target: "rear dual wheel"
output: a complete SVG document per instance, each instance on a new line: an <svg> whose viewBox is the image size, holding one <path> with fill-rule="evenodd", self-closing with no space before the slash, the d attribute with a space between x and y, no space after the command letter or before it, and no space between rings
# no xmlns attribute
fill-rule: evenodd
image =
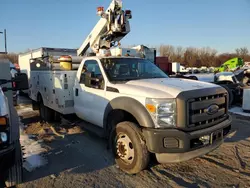
<svg viewBox="0 0 250 188"><path fill-rule="evenodd" d="M42 99L41 98L39 106L39 110L40 116L42 120L47 121L49 122L54 120L55 115L55 111L45 106Z"/></svg>

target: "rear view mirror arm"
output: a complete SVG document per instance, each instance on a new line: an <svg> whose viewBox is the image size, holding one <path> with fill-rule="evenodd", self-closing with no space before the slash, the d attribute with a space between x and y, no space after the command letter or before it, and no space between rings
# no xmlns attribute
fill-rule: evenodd
<svg viewBox="0 0 250 188"><path fill-rule="evenodd" d="M3 92L12 91L18 91L16 89L12 88L3 87L2 90Z"/></svg>

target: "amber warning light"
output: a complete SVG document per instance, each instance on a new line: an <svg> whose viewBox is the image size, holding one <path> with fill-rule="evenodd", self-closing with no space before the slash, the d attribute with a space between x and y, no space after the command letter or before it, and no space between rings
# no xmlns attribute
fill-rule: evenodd
<svg viewBox="0 0 250 188"><path fill-rule="evenodd" d="M104 7L97 7L97 14L100 15L104 12Z"/></svg>
<svg viewBox="0 0 250 188"><path fill-rule="evenodd" d="M7 121L6 117L0 117L0 125L7 125Z"/></svg>

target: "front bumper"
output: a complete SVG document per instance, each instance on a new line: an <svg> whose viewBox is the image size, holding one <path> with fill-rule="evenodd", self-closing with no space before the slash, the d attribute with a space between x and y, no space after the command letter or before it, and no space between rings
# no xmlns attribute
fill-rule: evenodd
<svg viewBox="0 0 250 188"><path fill-rule="evenodd" d="M206 154L220 146L223 143L225 136L230 132L232 119L230 115L229 118L220 123L207 128L195 131L189 132L185 132L181 130L173 129L151 129L147 128L143 129L143 134L146 141L147 147L149 151L156 154L156 157L159 163L178 162L184 161ZM199 139L204 136L209 136L209 141L204 143Z"/></svg>
<svg viewBox="0 0 250 188"><path fill-rule="evenodd" d="M8 169L12 166L13 166L13 165L15 161L15 149L14 145L10 145L9 147L5 149L1 149L0 152L0 179L2 178L1 176L3 176Z"/></svg>

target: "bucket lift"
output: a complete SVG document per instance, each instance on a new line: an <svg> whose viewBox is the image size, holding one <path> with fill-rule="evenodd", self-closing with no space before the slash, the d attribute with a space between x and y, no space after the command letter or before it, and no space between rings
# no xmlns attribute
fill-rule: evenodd
<svg viewBox="0 0 250 188"><path fill-rule="evenodd" d="M93 52L97 55L103 55L107 53L107 52L110 53L110 49L111 47L115 47L119 45L119 41L124 37L130 32L130 26L129 21L132 17L131 11L129 10L122 10L122 4L121 0L113 0L110 5L104 13L104 7L98 7L97 10L97 14L101 17L100 19L86 39L78 50L77 53L78 56L84 56L89 48L91 48Z"/></svg>

